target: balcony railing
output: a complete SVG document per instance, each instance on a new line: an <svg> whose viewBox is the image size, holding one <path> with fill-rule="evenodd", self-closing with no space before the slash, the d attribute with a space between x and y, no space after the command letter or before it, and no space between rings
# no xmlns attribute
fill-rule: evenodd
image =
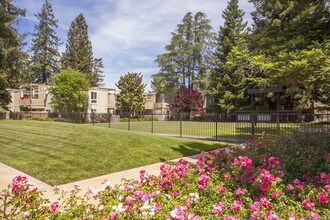
<svg viewBox="0 0 330 220"><path fill-rule="evenodd" d="M42 99L21 99L19 102L20 106L23 107L40 108L44 108L45 106L44 100Z"/></svg>
<svg viewBox="0 0 330 220"><path fill-rule="evenodd" d="M154 103L154 108L157 109L163 109L168 108L168 103Z"/></svg>

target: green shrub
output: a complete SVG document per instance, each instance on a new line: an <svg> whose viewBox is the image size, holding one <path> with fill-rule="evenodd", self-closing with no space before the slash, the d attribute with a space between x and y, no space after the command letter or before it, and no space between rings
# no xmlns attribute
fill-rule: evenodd
<svg viewBox="0 0 330 220"><path fill-rule="evenodd" d="M262 156L267 157L272 156L281 158L284 170L287 176L293 179L300 177L306 174L307 172L312 176L322 172L330 173L330 159L329 155L330 143L330 132L324 131L298 131L289 136L265 136L251 139L244 149L239 149L238 153L242 155L246 155L251 158L255 162L261 162Z"/></svg>
<svg viewBox="0 0 330 220"><path fill-rule="evenodd" d="M6 117L6 110L0 107L0 120L3 119L7 118Z"/></svg>

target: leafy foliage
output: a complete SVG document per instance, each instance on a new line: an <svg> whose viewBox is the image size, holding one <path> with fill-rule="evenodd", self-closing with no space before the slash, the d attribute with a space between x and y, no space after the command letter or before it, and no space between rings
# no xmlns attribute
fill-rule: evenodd
<svg viewBox="0 0 330 220"><path fill-rule="evenodd" d="M78 112L84 112L86 107L87 101L87 96L86 92L89 88L88 82L81 73L75 70L71 69L61 70L60 74L56 74L52 79L52 85L49 90L52 95L51 101L51 105L56 109L61 112L65 113Z"/></svg>
<svg viewBox="0 0 330 220"><path fill-rule="evenodd" d="M122 112L132 114L142 110L144 105L144 100L143 95L144 89L146 85L142 82L143 76L142 78L141 73L127 73L129 74L122 75L119 80L116 86L120 91L120 93L116 95L117 101L117 108L121 110Z"/></svg>
<svg viewBox="0 0 330 220"><path fill-rule="evenodd" d="M33 81L38 83L49 84L52 75L59 72L59 53L57 49L60 44L60 39L56 36L56 32L55 30L58 26L58 21L55 17L53 11L51 3L47 0L46 0L42 7L41 12L35 15L39 22L34 28L34 33L31 35L35 38L32 41L32 45L30 49L32 53L31 63L31 67Z"/></svg>
<svg viewBox="0 0 330 220"><path fill-rule="evenodd" d="M173 97L173 101L169 105L170 108L173 113L185 113L198 112L202 112L204 111L203 104L203 99L202 95L198 90L190 89L189 89L185 87L181 87L177 92L177 94Z"/></svg>

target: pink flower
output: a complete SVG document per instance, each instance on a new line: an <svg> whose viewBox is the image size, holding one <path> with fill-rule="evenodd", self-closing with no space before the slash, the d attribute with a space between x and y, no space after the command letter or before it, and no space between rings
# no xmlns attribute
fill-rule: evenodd
<svg viewBox="0 0 330 220"><path fill-rule="evenodd" d="M320 219L320 215L316 213L312 213L314 212L310 213L309 212L308 216L314 219L315 220L316 220Z"/></svg>
<svg viewBox="0 0 330 220"><path fill-rule="evenodd" d="M198 179L198 188L201 190L205 187L210 180L210 178L207 173L205 173L201 175Z"/></svg>
<svg viewBox="0 0 330 220"><path fill-rule="evenodd" d="M242 202L237 200L234 200L234 202L231 206L231 210L235 212L235 211L239 211L242 210Z"/></svg>
<svg viewBox="0 0 330 220"><path fill-rule="evenodd" d="M267 185L263 182L259 185L260 190L265 193L269 192L268 191Z"/></svg>
<svg viewBox="0 0 330 220"><path fill-rule="evenodd" d="M116 212L112 212L111 214L110 212L109 218L110 220L114 220L118 215L118 213Z"/></svg>
<svg viewBox="0 0 330 220"><path fill-rule="evenodd" d="M318 196L317 200L322 204L327 204L328 203L328 199L325 193L324 192L320 192L318 195Z"/></svg>
<svg viewBox="0 0 330 220"><path fill-rule="evenodd" d="M146 178L147 178L151 175L149 173L144 170L141 170L140 173L140 177L141 183L145 183L146 182Z"/></svg>
<svg viewBox="0 0 330 220"><path fill-rule="evenodd" d="M272 206L268 200L263 196L260 196L260 201L261 205L265 208L270 208L271 210Z"/></svg>
<svg viewBox="0 0 330 220"><path fill-rule="evenodd" d="M161 210L162 208L161 204L158 202L156 202L154 206L155 211L157 211L157 212Z"/></svg>
<svg viewBox="0 0 330 220"><path fill-rule="evenodd" d="M302 202L302 204L306 209L312 209L315 205L315 203L311 202L310 198L308 198L306 199Z"/></svg>
<svg viewBox="0 0 330 220"><path fill-rule="evenodd" d="M244 190L243 190L240 188L238 188L235 192L236 195L244 195L245 194Z"/></svg>
<svg viewBox="0 0 330 220"><path fill-rule="evenodd" d="M27 177L23 176L16 176L12 181L12 185L11 183L12 188L12 190L11 188L12 193L20 193L28 189L29 186Z"/></svg>
<svg viewBox="0 0 330 220"><path fill-rule="evenodd" d="M276 192L272 192L271 195L274 199L275 198L277 197L277 193Z"/></svg>
<svg viewBox="0 0 330 220"><path fill-rule="evenodd" d="M288 184L287 187L289 191L290 191L294 190L294 186L290 184Z"/></svg>
<svg viewBox="0 0 330 220"><path fill-rule="evenodd" d="M234 160L234 164L242 169L250 168L252 165L252 160L250 159L246 156L238 156L240 157L236 157Z"/></svg>
<svg viewBox="0 0 330 220"><path fill-rule="evenodd" d="M272 184L275 179L275 175L274 177L271 173L270 175L270 172L264 169L263 169L260 174L260 177L264 183L268 185L272 185Z"/></svg>
<svg viewBox="0 0 330 220"><path fill-rule="evenodd" d="M192 213L191 212L188 216L188 220L200 220L201 218L199 216Z"/></svg>
<svg viewBox="0 0 330 220"><path fill-rule="evenodd" d="M251 211L258 211L259 209L259 202L255 202L248 205L248 206Z"/></svg>
<svg viewBox="0 0 330 220"><path fill-rule="evenodd" d="M187 209L186 207L179 206L175 206L174 208L167 217L166 219L184 220L185 220L185 213Z"/></svg>
<svg viewBox="0 0 330 220"><path fill-rule="evenodd" d="M51 213L54 213L57 209L59 207L59 203L57 202L55 202L51 204L51 208L50 209Z"/></svg>
<svg viewBox="0 0 330 220"><path fill-rule="evenodd" d="M267 220L279 220L279 217L277 215L270 212L268 212L267 215Z"/></svg>
<svg viewBox="0 0 330 220"><path fill-rule="evenodd" d="M219 185L221 186L217 186L218 191L221 193L225 192L226 191L226 187L223 185Z"/></svg>
<svg viewBox="0 0 330 220"><path fill-rule="evenodd" d="M225 179L227 180L231 179L231 175L229 174L225 174Z"/></svg>
<svg viewBox="0 0 330 220"><path fill-rule="evenodd" d="M224 206L224 202L221 201L221 203L220 201L217 205L213 205L213 208L212 213L214 214L221 215L222 213L222 211Z"/></svg>
<svg viewBox="0 0 330 220"><path fill-rule="evenodd" d="M330 185L325 185L324 189L325 188L330 194Z"/></svg>
<svg viewBox="0 0 330 220"><path fill-rule="evenodd" d="M322 172L321 174L320 172L320 177L322 181L324 184L328 184L329 183L330 175L328 176L326 173Z"/></svg>

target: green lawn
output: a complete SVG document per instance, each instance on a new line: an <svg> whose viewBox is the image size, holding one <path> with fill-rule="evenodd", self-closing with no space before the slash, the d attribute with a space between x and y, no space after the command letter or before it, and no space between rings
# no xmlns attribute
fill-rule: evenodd
<svg viewBox="0 0 330 220"><path fill-rule="evenodd" d="M88 124L75 124L59 122L48 122L24 120L20 121L4 120L0 120L0 162L4 163L26 173L51 185L57 185L97 176L154 163L184 156L196 154L203 150L210 150L225 146L225 143L192 140L168 137L106 128L107 127L92 126Z"/></svg>
<svg viewBox="0 0 330 220"><path fill-rule="evenodd" d="M192 136L202 138L206 138L215 139L216 137L220 140L245 140L251 137L251 123L247 122L202 122L186 121L182 121L182 136ZM279 132L275 123L267 123L263 122L256 125L255 130L255 135L261 135L262 133L273 134L287 134L291 132L296 129L304 127L316 127L322 125L314 125L310 123L281 123ZM180 135L180 121L153 121L153 132L165 134ZM124 130L128 130L128 126L129 127L131 131L136 131L152 133L152 121L144 121L142 122L130 122L130 127L127 122L111 123L111 128L121 129ZM95 125L106 127L110 126L107 124L106 123L102 124L97 124Z"/></svg>

